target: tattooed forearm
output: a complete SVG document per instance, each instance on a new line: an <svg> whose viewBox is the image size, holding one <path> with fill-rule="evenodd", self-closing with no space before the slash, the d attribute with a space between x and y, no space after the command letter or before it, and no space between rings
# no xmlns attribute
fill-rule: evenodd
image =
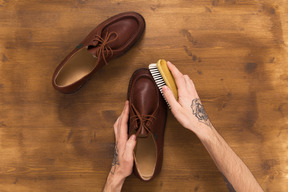
<svg viewBox="0 0 288 192"><path fill-rule="evenodd" d="M193 99L190 107L191 107L193 115L199 120L199 122L203 123L210 127L212 126L210 121L209 120L208 115L207 115L203 106L201 103L200 99L198 98L194 99Z"/></svg>
<svg viewBox="0 0 288 192"><path fill-rule="evenodd" d="M229 190L229 192L236 192L232 185L224 175L225 174L221 173L227 186Z"/></svg>
<svg viewBox="0 0 288 192"><path fill-rule="evenodd" d="M116 166L119 165L120 165L118 159L118 150L117 143L115 144L114 155L112 163L111 174L114 174L116 169Z"/></svg>

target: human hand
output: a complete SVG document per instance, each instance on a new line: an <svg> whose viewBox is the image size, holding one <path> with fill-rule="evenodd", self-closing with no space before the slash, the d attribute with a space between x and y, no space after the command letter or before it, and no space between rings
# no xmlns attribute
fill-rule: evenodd
<svg viewBox="0 0 288 192"><path fill-rule="evenodd" d="M168 61L167 65L173 76L175 80L178 90L178 102L175 98L171 90L166 86L162 88L164 96L168 102L171 108L171 111L175 117L179 122L184 127L192 131L197 134L201 132L201 127L208 127L212 128L213 127L206 113L197 93L193 82L188 75L183 75L172 63Z"/></svg>
<svg viewBox="0 0 288 192"><path fill-rule="evenodd" d="M126 177L128 176L132 173L133 163L133 151L136 144L136 137L137 136L133 135L128 139L128 135L127 131L128 127L127 122L128 124L129 109L128 105L130 104L126 100L124 108L121 114L116 121L114 125L115 139L116 139L115 146L114 156L111 169L106 182L104 189L105 192L110 191L121 191L122 186Z"/></svg>

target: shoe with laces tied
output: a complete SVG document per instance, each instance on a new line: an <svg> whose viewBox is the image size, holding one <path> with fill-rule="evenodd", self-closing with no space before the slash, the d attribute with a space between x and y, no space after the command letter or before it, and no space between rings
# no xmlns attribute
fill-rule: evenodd
<svg viewBox="0 0 288 192"><path fill-rule="evenodd" d="M53 74L52 83L55 89L63 93L72 93L76 91L87 81L91 78L94 73L107 64L110 60L118 57L122 55L127 51L139 40L145 29L145 22L143 17L139 13L133 12L124 12L126 13L121 13L110 18L100 24L94 29L90 33L83 41L78 44L72 52L68 54L58 66Z"/></svg>
<svg viewBox="0 0 288 192"><path fill-rule="evenodd" d="M145 181L149 181L159 174L162 166L163 156L164 134L167 115L167 105L164 100L151 74L148 69L140 69L135 71L131 78L128 90L129 110L128 135L136 134L137 142L134 151L134 174L142 180Z"/></svg>

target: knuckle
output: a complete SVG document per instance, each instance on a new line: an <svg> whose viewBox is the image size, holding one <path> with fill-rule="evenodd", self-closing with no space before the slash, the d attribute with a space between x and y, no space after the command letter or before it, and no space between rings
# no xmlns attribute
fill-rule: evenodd
<svg viewBox="0 0 288 192"><path fill-rule="evenodd" d="M183 122L183 127L187 128L189 125L190 124L186 121Z"/></svg>
<svg viewBox="0 0 288 192"><path fill-rule="evenodd" d="M126 147L129 151L131 147L130 141L129 143L129 139L126 143Z"/></svg>
<svg viewBox="0 0 288 192"><path fill-rule="evenodd" d="M193 89L195 89L195 85L192 80L191 82Z"/></svg>
<svg viewBox="0 0 288 192"><path fill-rule="evenodd" d="M126 157L125 158L124 161L128 163L131 163L129 162L133 161L133 155L131 154L132 155L128 154L124 156Z"/></svg>
<svg viewBox="0 0 288 192"><path fill-rule="evenodd" d="M190 81L194 87L194 83L193 80L190 79Z"/></svg>
<svg viewBox="0 0 288 192"><path fill-rule="evenodd" d="M132 142L128 141L126 144L128 149L131 150L132 150L133 146Z"/></svg>
<svg viewBox="0 0 288 192"><path fill-rule="evenodd" d="M188 81L192 81L188 75L184 75L184 78Z"/></svg>
<svg viewBox="0 0 288 192"><path fill-rule="evenodd" d="M182 75L184 74L179 73L176 75L177 80L178 79L185 77Z"/></svg>
<svg viewBox="0 0 288 192"><path fill-rule="evenodd" d="M174 106L172 107L171 105L171 112L174 114L178 114L180 110L179 109L179 108Z"/></svg>
<svg viewBox="0 0 288 192"><path fill-rule="evenodd" d="M130 163L130 161L131 161L129 156L125 156L123 160L123 163L126 164L126 165Z"/></svg>

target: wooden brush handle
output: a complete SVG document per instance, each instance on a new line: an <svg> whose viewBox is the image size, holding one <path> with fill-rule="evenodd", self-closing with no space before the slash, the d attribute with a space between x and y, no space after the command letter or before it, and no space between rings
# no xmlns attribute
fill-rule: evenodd
<svg viewBox="0 0 288 192"><path fill-rule="evenodd" d="M178 92L177 87L175 83L175 81L169 69L168 69L166 61L164 59L160 59L159 61L158 59L157 65L156 63L158 69L166 84L171 90L173 93L176 99L177 101L178 99Z"/></svg>

